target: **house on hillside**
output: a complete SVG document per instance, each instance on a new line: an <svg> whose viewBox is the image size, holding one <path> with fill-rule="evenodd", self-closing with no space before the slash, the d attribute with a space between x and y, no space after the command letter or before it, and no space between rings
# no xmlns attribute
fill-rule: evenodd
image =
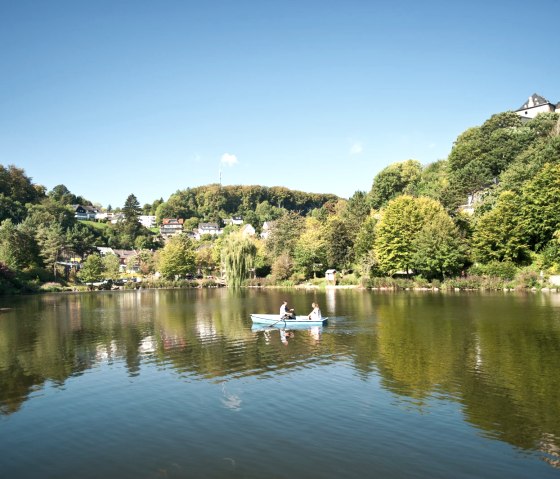
<svg viewBox="0 0 560 479"><path fill-rule="evenodd" d="M163 238L167 239L175 235L183 233L183 228L184 220L180 218L164 218L160 227L160 233Z"/></svg>
<svg viewBox="0 0 560 479"><path fill-rule="evenodd" d="M256 235L256 231L254 227L250 224L246 224L241 227L240 232L243 237L252 236Z"/></svg>
<svg viewBox="0 0 560 479"><path fill-rule="evenodd" d="M218 236L223 233L223 229L221 229L218 223L199 223L197 231L195 233L196 239L200 239L204 235Z"/></svg>
<svg viewBox="0 0 560 479"><path fill-rule="evenodd" d="M560 103L554 104L549 101L545 98L535 93L528 98L528 100L518 109L514 112L523 118L528 119L532 119L536 117L539 113L554 112L560 112Z"/></svg>
<svg viewBox="0 0 560 479"><path fill-rule="evenodd" d="M156 226L156 216L154 215L141 215L138 217L138 221L146 228L152 228Z"/></svg>
<svg viewBox="0 0 560 479"><path fill-rule="evenodd" d="M242 225L244 222L242 218L243 217L237 216L236 217L232 217L224 220L225 225Z"/></svg>
<svg viewBox="0 0 560 479"><path fill-rule="evenodd" d="M74 211L74 215L76 219L81 220L95 220L98 210L92 206L72 205Z"/></svg>
<svg viewBox="0 0 560 479"><path fill-rule="evenodd" d="M114 254L118 255L120 265L120 269L122 272L131 271L136 271L140 270L138 264L128 264L130 258L138 255L138 252L135 250L128 250L114 249Z"/></svg>
<svg viewBox="0 0 560 479"><path fill-rule="evenodd" d="M109 221L113 219L114 214L111 212L103 212L101 211L96 213L95 218L98 221Z"/></svg>

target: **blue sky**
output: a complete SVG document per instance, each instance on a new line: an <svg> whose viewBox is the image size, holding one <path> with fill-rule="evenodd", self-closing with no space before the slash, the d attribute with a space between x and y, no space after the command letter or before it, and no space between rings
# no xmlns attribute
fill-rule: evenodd
<svg viewBox="0 0 560 479"><path fill-rule="evenodd" d="M518 108L535 91L555 103L560 101L560 66L557 55L560 2L550 1L376 1L282 0L178 1L110 0L82 1L0 0L0 165L14 164L49 189L64 183L72 192L104 205L121 206L131 192L144 204L186 188L216 182L221 168L223 184L258 184L350 196L357 190L370 190L374 176L389 163L414 158L425 164L447 157L456 136L470 126L479 125L493 113Z"/></svg>

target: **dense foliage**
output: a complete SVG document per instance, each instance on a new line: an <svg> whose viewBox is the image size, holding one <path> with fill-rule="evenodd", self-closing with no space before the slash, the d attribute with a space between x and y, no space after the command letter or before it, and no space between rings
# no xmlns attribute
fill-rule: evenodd
<svg viewBox="0 0 560 479"><path fill-rule="evenodd" d="M480 126L470 128L458 137L448 158L424 166L414 159L388 165L374 178L370 192L357 191L348 201L329 194L306 193L281 187L208 185L177 191L166 202L163 197L141 207L135 195L130 194L113 222L77 221L75 205L102 207L72 193L62 184L49 191L33 182L20 167L0 165L0 288L8 292L49 281L91 283L103 279L114 279L126 271L146 276L158 273L167 280L207 276L223 278L232 286L239 286L250 274L276 283L310 281L332 267L344 275L343 280L376 283L376 279L392 275L422 277L430 281L454 278L467 285L469 272L474 277L495 276L510 282L517 273L522 283L530 285L545 275L560 273L560 115L548 112L528 121L511 112L494 115ZM182 218L186 234L164 241L155 230L148 230L138 221L141 214L154 214L159 224L163 218ZM239 217L256 229L256 234L233 225L226 226L220 236L189 237L201 222L216 222L220 228L232 217ZM116 256L96 256L96 247L102 246L131 250L125 263Z"/></svg>

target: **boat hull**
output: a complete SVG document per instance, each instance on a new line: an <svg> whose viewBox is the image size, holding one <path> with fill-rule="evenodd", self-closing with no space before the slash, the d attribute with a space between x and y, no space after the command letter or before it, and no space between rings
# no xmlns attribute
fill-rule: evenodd
<svg viewBox="0 0 560 479"><path fill-rule="evenodd" d="M313 326L320 326L325 324L328 318L323 318L319 320L309 320L307 316L298 316L294 319L280 319L279 314L251 314L251 319L254 324L265 325L276 325L281 327L290 326L300 325Z"/></svg>

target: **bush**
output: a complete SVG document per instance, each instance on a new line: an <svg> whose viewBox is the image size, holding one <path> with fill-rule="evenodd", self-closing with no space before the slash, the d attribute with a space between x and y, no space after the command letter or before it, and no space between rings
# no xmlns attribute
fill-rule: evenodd
<svg viewBox="0 0 560 479"><path fill-rule="evenodd" d="M474 265L469 268L469 274L477 276L492 276L507 280L513 280L518 272L518 269L514 263L510 262L503 262L493 261L486 264L480 264Z"/></svg>
<svg viewBox="0 0 560 479"><path fill-rule="evenodd" d="M356 285L360 284L360 280L353 274L349 274L351 275L345 275L340 277L338 283L338 284L343 285Z"/></svg>
<svg viewBox="0 0 560 479"><path fill-rule="evenodd" d="M529 267L527 267L519 271L516 277L516 283L517 287L522 288L535 288L541 286L539 274L535 271Z"/></svg>

